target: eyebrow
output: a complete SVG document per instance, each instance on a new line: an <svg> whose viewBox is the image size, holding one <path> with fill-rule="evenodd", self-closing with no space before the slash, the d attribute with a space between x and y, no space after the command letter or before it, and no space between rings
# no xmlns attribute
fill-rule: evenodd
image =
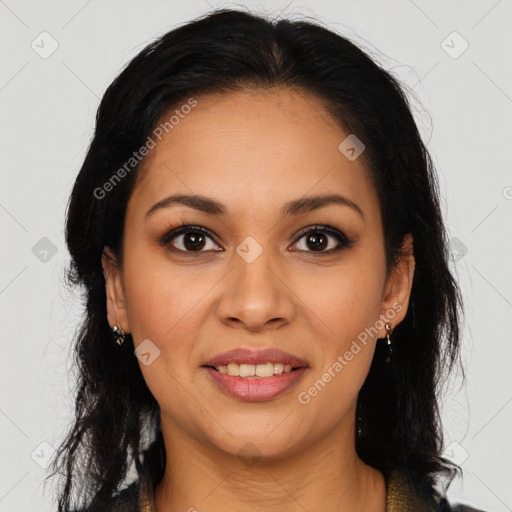
<svg viewBox="0 0 512 512"><path fill-rule="evenodd" d="M304 197L288 202L282 207L280 213L282 218L305 213L325 207L329 205L335 204L349 207L360 215L364 219L363 213L360 207L355 203L349 199L339 194L329 194ZM145 220L158 210L163 208L167 208L175 204L181 204L193 209L212 215L225 216L229 214L227 207L221 203L211 198L202 195L190 194L176 194L165 198L153 205L145 214Z"/></svg>

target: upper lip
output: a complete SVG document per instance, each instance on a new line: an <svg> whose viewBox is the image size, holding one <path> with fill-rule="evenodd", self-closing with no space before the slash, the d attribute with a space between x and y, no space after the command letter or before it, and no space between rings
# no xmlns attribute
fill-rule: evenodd
<svg viewBox="0 0 512 512"><path fill-rule="evenodd" d="M218 355L205 362L202 366L215 366L215 367L232 363L243 364L250 364L255 365L269 363L280 363L284 365L288 364L295 368L303 367L307 367L308 363L302 359L278 349L268 349L256 351L248 349L236 349Z"/></svg>

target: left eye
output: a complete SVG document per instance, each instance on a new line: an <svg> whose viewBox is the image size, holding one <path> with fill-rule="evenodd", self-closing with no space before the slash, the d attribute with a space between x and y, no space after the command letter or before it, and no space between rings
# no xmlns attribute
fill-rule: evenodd
<svg viewBox="0 0 512 512"><path fill-rule="evenodd" d="M299 242L296 242L296 246L300 246L301 244L300 240L304 239L302 246L298 248L307 252L326 253L333 253L353 245L353 241L349 240L342 232L328 226L316 226L309 229L299 237ZM336 242L331 242L333 238ZM307 250L307 248L312 248L312 250Z"/></svg>

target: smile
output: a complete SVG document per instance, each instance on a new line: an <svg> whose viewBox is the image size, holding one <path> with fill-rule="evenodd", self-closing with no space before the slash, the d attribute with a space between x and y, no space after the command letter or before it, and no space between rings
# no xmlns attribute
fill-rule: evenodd
<svg viewBox="0 0 512 512"><path fill-rule="evenodd" d="M255 402L267 401L277 397L294 387L307 371L308 367L293 368L289 365L281 371L280 364L267 363L258 365L243 365L234 364L227 365L225 372L209 366L203 367L213 381L221 391L230 396L244 401ZM256 375L257 367L263 367L260 373L269 373L272 369L272 375ZM229 371L235 372L237 371L243 375L230 374ZM274 373L276 368L282 373Z"/></svg>
<svg viewBox="0 0 512 512"><path fill-rule="evenodd" d="M253 365L255 364L242 364L232 363L225 365L215 366L214 368L221 373L233 376L238 376L246 378L254 377L261 378L266 378L290 372L297 369L297 368L289 364L275 363L270 362L268 363Z"/></svg>

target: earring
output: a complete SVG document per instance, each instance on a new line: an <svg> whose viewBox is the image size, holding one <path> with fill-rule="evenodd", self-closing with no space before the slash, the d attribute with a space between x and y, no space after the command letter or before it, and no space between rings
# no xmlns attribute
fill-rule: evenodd
<svg viewBox="0 0 512 512"><path fill-rule="evenodd" d="M112 329L112 333L115 341L120 347L122 345L125 339L125 333L122 327L118 327L116 324Z"/></svg>
<svg viewBox="0 0 512 512"><path fill-rule="evenodd" d="M361 404L359 400L358 400L357 404L356 415L356 436L361 438L362 434L362 417Z"/></svg>
<svg viewBox="0 0 512 512"><path fill-rule="evenodd" d="M393 331L391 323L387 323L385 326L387 333L386 331L387 345L387 353L385 359L386 363L390 363L391 362L392 352L392 343L390 337L390 336Z"/></svg>

